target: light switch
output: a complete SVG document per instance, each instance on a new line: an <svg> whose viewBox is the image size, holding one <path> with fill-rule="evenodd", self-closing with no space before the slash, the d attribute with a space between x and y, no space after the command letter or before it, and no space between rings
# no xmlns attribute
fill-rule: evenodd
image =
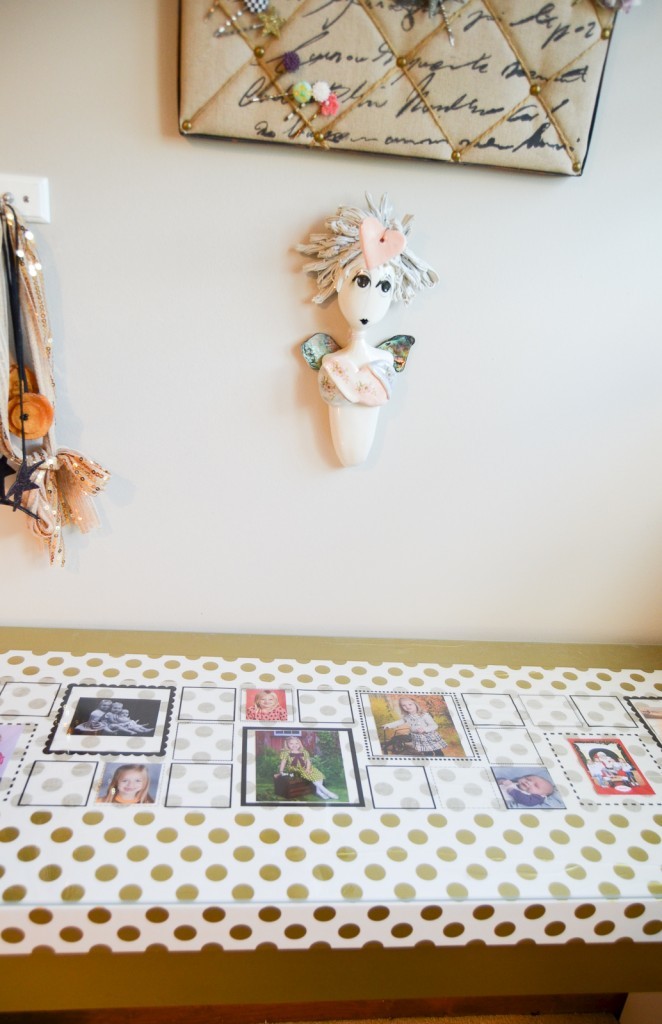
<svg viewBox="0 0 662 1024"><path fill-rule="evenodd" d="M0 171L0 196L8 195L12 197L9 202L26 221L41 223L50 223L50 207L48 178L7 173Z"/></svg>

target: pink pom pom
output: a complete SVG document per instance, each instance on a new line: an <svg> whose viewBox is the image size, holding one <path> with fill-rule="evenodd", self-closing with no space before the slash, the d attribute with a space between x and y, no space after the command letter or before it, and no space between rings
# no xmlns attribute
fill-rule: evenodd
<svg viewBox="0 0 662 1024"><path fill-rule="evenodd" d="M336 94L332 92L324 102L320 106L319 113L324 116L333 116L339 111L339 102Z"/></svg>

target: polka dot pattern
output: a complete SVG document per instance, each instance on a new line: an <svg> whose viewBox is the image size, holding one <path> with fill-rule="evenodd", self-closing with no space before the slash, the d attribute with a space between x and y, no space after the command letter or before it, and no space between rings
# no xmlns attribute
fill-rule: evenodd
<svg viewBox="0 0 662 1024"><path fill-rule="evenodd" d="M21 805L82 806L86 804L90 795L96 767L93 763L84 763L40 760L32 763L30 773L20 798Z"/></svg>
<svg viewBox="0 0 662 1024"><path fill-rule="evenodd" d="M464 694L463 700L472 721L475 725L508 726L522 725L522 719L512 698L505 694Z"/></svg>
<svg viewBox="0 0 662 1024"><path fill-rule="evenodd" d="M213 686L203 687L183 686L181 694L181 703L178 717L182 720L219 721L233 722L235 718L236 693L233 689Z"/></svg>
<svg viewBox="0 0 662 1024"><path fill-rule="evenodd" d="M662 924L658 908L662 817L662 759L659 745L627 699L635 695L651 700L662 695L662 673L455 665L279 660L87 655L11 653L0 658L0 741L7 724L14 729L0 779L0 948L23 954L38 946L60 951L84 951L98 945L136 952L155 945L192 950L210 944L227 949L438 945L470 943L659 941ZM129 808L96 801L106 756L93 744L70 755L45 749L69 684L115 695L119 686L173 687L175 694L162 752L151 753L127 738L121 757L162 767L154 803ZM245 729L340 730L345 746L344 769L363 801L266 806L247 798L246 777L256 778L255 749L242 743ZM369 697L394 693L443 702L459 745L448 755L427 757L385 751ZM653 790L649 797L598 799L568 742L572 737L599 740L619 735ZM565 806L551 810L539 803L506 803L498 780L517 781L519 771L551 779ZM242 693L259 688L286 689L288 717L282 724L247 722Z"/></svg>
<svg viewBox="0 0 662 1024"><path fill-rule="evenodd" d="M201 762L218 761L228 761L232 759L234 726L230 724L219 724L208 722L180 722L177 727L173 760L181 760Z"/></svg>
<svg viewBox="0 0 662 1024"><path fill-rule="evenodd" d="M0 715L19 717L27 716L31 718L40 717L46 717L50 714L61 687L60 683L45 680L38 682L7 682L2 688L0 694Z"/></svg>
<svg viewBox="0 0 662 1024"><path fill-rule="evenodd" d="M317 723L321 724L334 723L348 724L354 721L350 696L347 692L338 692L334 690L330 689L301 691L298 695L299 709L299 718L302 723Z"/></svg>
<svg viewBox="0 0 662 1024"><path fill-rule="evenodd" d="M195 764L186 764L176 763L170 768L168 785L165 803L167 807L210 807L227 808L231 805L232 768L228 765L199 763Z"/></svg>
<svg viewBox="0 0 662 1024"><path fill-rule="evenodd" d="M587 725L599 728L618 729L628 729L636 727L637 723L625 706L617 697L602 696L596 697L581 695L577 695L572 699Z"/></svg>
<svg viewBox="0 0 662 1024"><path fill-rule="evenodd" d="M537 694L535 695L523 695L520 699L526 715L535 726L546 727L574 726L579 727L583 725L582 719L576 708L568 697L554 694Z"/></svg>
<svg viewBox="0 0 662 1024"><path fill-rule="evenodd" d="M367 768L373 804L375 808L403 807L408 808L434 808L435 805L429 781L424 768L415 766L395 767L379 765Z"/></svg>
<svg viewBox="0 0 662 1024"><path fill-rule="evenodd" d="M507 730L502 728L491 727L478 729L480 741L488 761L493 764L522 764L529 765L542 762L535 743L529 732L523 728L511 728Z"/></svg>

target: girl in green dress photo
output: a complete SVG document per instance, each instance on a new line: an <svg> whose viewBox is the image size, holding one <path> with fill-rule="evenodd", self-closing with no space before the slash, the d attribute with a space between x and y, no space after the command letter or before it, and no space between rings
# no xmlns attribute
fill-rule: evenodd
<svg viewBox="0 0 662 1024"><path fill-rule="evenodd" d="M286 740L281 756L278 775L296 775L314 785L317 795L324 799L338 800L338 795L324 786L324 777L321 771L313 765L309 754L298 736L289 736Z"/></svg>

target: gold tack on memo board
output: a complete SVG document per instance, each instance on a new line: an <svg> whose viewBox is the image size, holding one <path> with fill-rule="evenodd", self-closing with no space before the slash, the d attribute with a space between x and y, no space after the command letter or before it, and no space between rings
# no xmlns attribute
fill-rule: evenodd
<svg viewBox="0 0 662 1024"><path fill-rule="evenodd" d="M567 0L523 5L517 0L291 0L215 0L211 7L203 0L181 0L179 125L182 134L278 143L328 150L348 150L424 158L448 163L487 165L579 176L586 158L616 12L600 0Z"/></svg>

